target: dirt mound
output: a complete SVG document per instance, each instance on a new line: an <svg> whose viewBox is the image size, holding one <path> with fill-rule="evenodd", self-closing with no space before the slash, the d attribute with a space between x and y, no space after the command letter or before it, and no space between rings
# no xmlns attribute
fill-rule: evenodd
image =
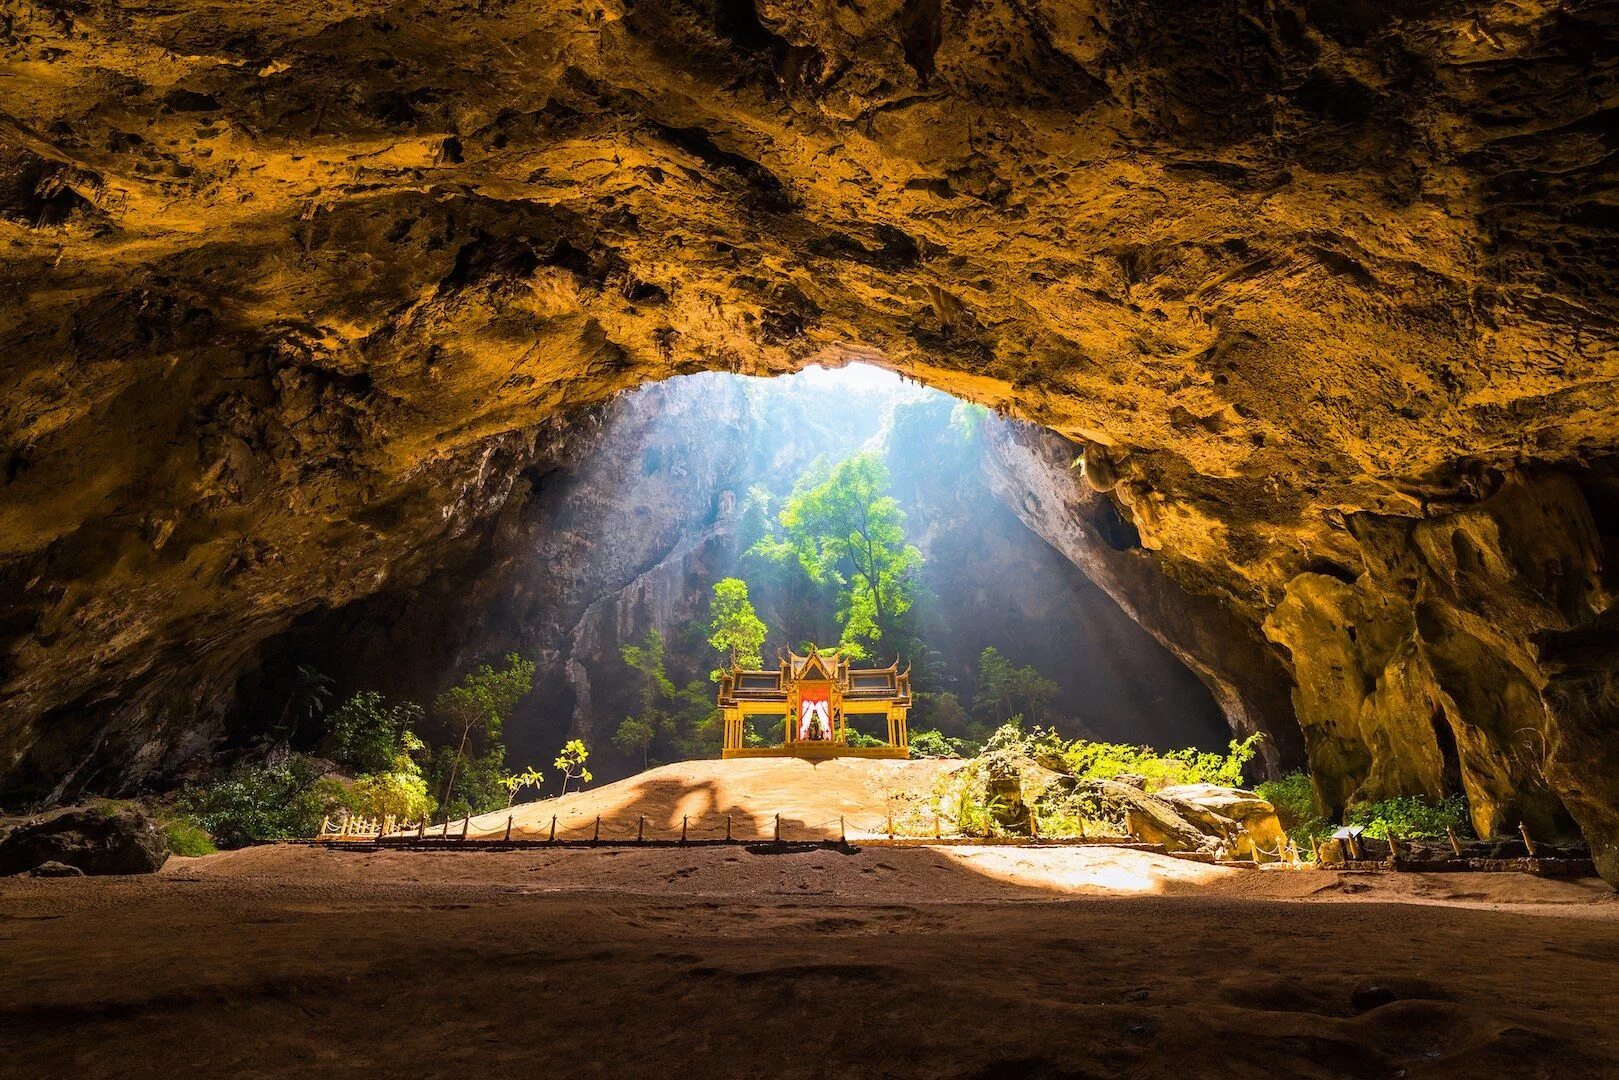
<svg viewBox="0 0 1619 1080"><path fill-rule="evenodd" d="M691 839L716 838L725 835L727 816L735 838L771 838L779 815L783 837L789 839L836 838L841 816L851 836L878 834L884 830L891 800L900 813L929 799L940 777L961 767L960 760L873 761L843 758L818 763L787 759L686 761L657 768L602 787L530 803L473 818L468 829L471 837L504 835L509 815L514 838L547 838L555 816L558 838L580 839L592 836L599 815L603 840L636 835L644 814L646 838L678 838L684 816Z"/></svg>

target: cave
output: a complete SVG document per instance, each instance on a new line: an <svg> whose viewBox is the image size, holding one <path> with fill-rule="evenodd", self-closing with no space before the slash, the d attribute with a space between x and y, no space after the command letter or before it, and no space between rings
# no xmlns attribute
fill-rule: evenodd
<svg viewBox="0 0 1619 1080"><path fill-rule="evenodd" d="M1619 1073L1619 1045L1594 1003L1613 993L1619 853L1619 401L1619 217L1614 210L1619 21L1601 2L1096 2L683 0L128 6L37 0L0 14L0 232L5 240L0 432L0 849L29 853L0 884L17 1039L0 1048L7 1075L288 1074L322 1054L335 1071L523 1067L567 1036L579 1072L822 1075L1490 1075ZM991 647L1053 679L1049 739L958 728L990 782L945 820L931 759L714 770L667 742L615 749L613 728L635 708L623 649L660 630L683 685L707 678L699 624L715 580L745 576L752 486L781 504L808 463L760 458L766 397L839 455L874 437L928 573L906 663L970 700L971 659ZM404 815L354 847L350 815L215 854L173 855L164 812L255 769L326 768L316 707L287 733L300 693L434 704L472 670L509 655L534 668L504 711L508 763L547 771L549 787L453 813ZM1155 767L1197 776L1242 823L1286 794L1313 823L1306 856L1269 832L1213 840L1163 811ZM1083 795L1120 800L1124 834L1056 836ZM879 433L854 439L860 382L906 398ZM1144 742L1183 757L1132 756L1094 786L1074 762ZM546 806L596 806L594 846L541 845L547 830L591 827ZM473 981L514 993L422 1026ZM768 652L838 631L835 602L799 635L777 625ZM339 1013L375 1012L385 1050L362 1046ZM975 416L970 453L947 439L958 407ZM802 1023L825 1004L830 1041L806 1045ZM768 624L798 617L750 580ZM564 767L564 739L593 751Z"/></svg>

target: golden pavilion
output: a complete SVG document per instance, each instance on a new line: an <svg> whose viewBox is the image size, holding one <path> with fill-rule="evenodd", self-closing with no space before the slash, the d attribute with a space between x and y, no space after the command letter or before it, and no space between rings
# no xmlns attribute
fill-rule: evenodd
<svg viewBox="0 0 1619 1080"><path fill-rule="evenodd" d="M909 757L907 718L911 703L910 670L899 671L898 662L886 668L856 669L836 651L821 652L812 646L805 657L790 652L780 659L778 670L749 670L734 666L721 676L718 698L724 729L723 758L792 756L814 760L844 756L902 760ZM848 717L884 715L887 721L887 743L879 746L848 746ZM783 742L773 746L746 746L744 733L748 716L767 716L782 724Z"/></svg>

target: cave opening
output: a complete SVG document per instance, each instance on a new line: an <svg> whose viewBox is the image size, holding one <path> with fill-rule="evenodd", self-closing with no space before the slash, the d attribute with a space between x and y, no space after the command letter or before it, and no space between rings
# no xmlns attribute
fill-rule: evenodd
<svg viewBox="0 0 1619 1080"><path fill-rule="evenodd" d="M670 761L719 756L712 675L725 658L711 644L710 613L718 583L739 580L765 631L758 654L768 666L787 651L837 646L875 667L895 663L911 671L915 696L910 728L975 746L1007 718L1098 741L1221 751L1234 733L1220 705L1201 680L1041 532L1050 526L1028 508L1037 490L1079 483L1072 447L1055 457L1027 453L1035 439L1068 447L1066 440L875 366L857 362L767 378L708 372L643 385L573 420L488 531L431 574L342 609L314 611L264 649L261 665L243 679L234 731L247 740L274 726L273 712L312 667L331 677L337 699L365 691L429 703L465 670L515 652L536 662L532 685L503 731L510 763L547 762L564 739L581 738L591 749L598 783ZM813 536L784 522L797 501L864 466L893 522L879 610L860 611L872 593L848 552L815 553ZM1129 524L1110 503L1097 515L1096 540L1111 553L1128 553ZM850 740L864 745L882 738L882 720L851 717ZM663 682L650 732L642 722L649 678ZM658 653L656 676L645 670L652 648ZM753 723L750 738L765 740L765 725Z"/></svg>

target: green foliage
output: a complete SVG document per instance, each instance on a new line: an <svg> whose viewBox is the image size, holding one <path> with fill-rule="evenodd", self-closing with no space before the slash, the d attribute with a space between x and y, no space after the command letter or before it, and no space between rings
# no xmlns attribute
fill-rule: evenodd
<svg viewBox="0 0 1619 1080"><path fill-rule="evenodd" d="M993 647L986 647L979 657L977 673L977 692L974 698L974 712L989 723L1000 723L1015 714L1039 721L1058 691L1058 684L1053 680L1044 677L1032 665L1016 667Z"/></svg>
<svg viewBox="0 0 1619 1080"><path fill-rule="evenodd" d="M725 578L715 584L709 610L709 644L730 663L746 668L759 668L762 663L761 652L767 631L765 625L758 617L750 600L746 582L737 578ZM721 672L717 671L713 674L716 680Z"/></svg>
<svg viewBox="0 0 1619 1080"><path fill-rule="evenodd" d="M321 744L322 752L339 764L360 772L388 771L408 738L414 739L413 730L421 725L425 718L423 709L413 702L388 703L378 691L363 691L352 696L330 715L328 734Z"/></svg>
<svg viewBox="0 0 1619 1080"><path fill-rule="evenodd" d="M626 717L616 729L611 740L613 745L627 754L640 757L643 770L650 766L649 746L659 730L652 722L634 717Z"/></svg>
<svg viewBox="0 0 1619 1080"><path fill-rule="evenodd" d="M183 793L178 806L222 847L232 848L262 841L313 836L334 804L327 791L316 789L320 771L305 757L293 755L280 762L243 765L211 783L189 788Z"/></svg>
<svg viewBox="0 0 1619 1080"><path fill-rule="evenodd" d="M535 664L515 654L506 655L503 669L483 664L435 699L435 713L456 743L454 750L437 746L428 760L427 776L441 793L438 801L448 816L499 808L504 766L503 726L522 697L531 690Z"/></svg>
<svg viewBox="0 0 1619 1080"><path fill-rule="evenodd" d="M955 693L917 691L915 695L915 706L911 713L911 722L921 728L931 727L948 737L965 737L969 732L972 721Z"/></svg>
<svg viewBox="0 0 1619 1080"><path fill-rule="evenodd" d="M1295 771L1278 779L1262 782L1256 786L1255 792L1275 808L1281 826L1302 852L1309 853L1309 839L1322 840L1331 835L1334 827L1321 814L1317 806L1313 784L1307 774Z"/></svg>
<svg viewBox="0 0 1619 1080"><path fill-rule="evenodd" d="M627 717L619 726L612 739L613 744L628 754L640 755L643 769L650 765L650 746L659 733L667 728L670 722L666 705L677 693L665 670L666 647L662 634L656 628L648 628L641 645L623 645L620 650L625 663L635 672L640 684L641 709L639 717Z"/></svg>
<svg viewBox="0 0 1619 1080"><path fill-rule="evenodd" d="M947 737L937 730L931 729L921 729L910 732L909 745L913 753L929 757L960 757L971 756L976 750L975 746L966 740Z"/></svg>
<svg viewBox="0 0 1619 1080"><path fill-rule="evenodd" d="M218 849L209 833L191 820L181 817L162 819L160 823L165 835L169 849L173 854L190 857L196 857L215 853Z"/></svg>
<svg viewBox="0 0 1619 1080"><path fill-rule="evenodd" d="M789 545L807 574L815 583L831 583L839 589L843 643L871 648L893 636L900 618L910 609L914 589L913 572L923 561L919 550L905 542L904 513L889 492L889 473L878 453L866 451L823 470L819 462L802 476L778 517Z"/></svg>
<svg viewBox="0 0 1619 1080"><path fill-rule="evenodd" d="M523 772L509 775L502 778L502 785L506 788L508 796L507 801L508 808L515 800L517 793L525 788L533 787L537 792L543 782L543 775L536 768L530 765Z"/></svg>
<svg viewBox="0 0 1619 1080"><path fill-rule="evenodd" d="M1471 835L1468 806L1463 795L1454 795L1434 802L1419 796L1397 797L1352 807L1347 812L1348 824L1364 826L1368 834L1386 840L1391 834L1397 838L1445 838L1447 827L1462 835Z"/></svg>
<svg viewBox="0 0 1619 1080"><path fill-rule="evenodd" d="M983 751L987 754L1009 750L1027 756L1046 767L1083 779L1111 779L1125 774L1144 777L1149 790L1180 784L1206 783L1224 786L1241 786L1243 768L1256 755L1263 736L1257 733L1243 740L1231 740L1226 755L1188 748L1161 753L1149 747L1099 742L1084 739L1066 740L1049 728L1037 728L1025 733L1019 716L995 730Z"/></svg>
<svg viewBox="0 0 1619 1080"><path fill-rule="evenodd" d="M589 783L594 778L586 766L589 752L583 741L574 738L566 743L553 763L555 768L563 771L563 784L561 794L566 794L570 780L576 778L581 781L581 785Z"/></svg>
<svg viewBox="0 0 1619 1080"><path fill-rule="evenodd" d="M981 405L964 401L957 401L952 408L950 416L950 427L962 442L969 443L976 441L981 434L984 421L989 415L989 410Z"/></svg>
<svg viewBox="0 0 1619 1080"><path fill-rule="evenodd" d="M458 751L453 747L440 745L429 748L422 770L428 791L437 794L439 820L457 820L469 814L485 813L503 807L506 802L506 791L502 781L507 772L504 759L504 748L497 745L479 756Z"/></svg>
<svg viewBox="0 0 1619 1080"><path fill-rule="evenodd" d="M880 747L888 744L882 739L850 727L845 729L845 745L851 747Z"/></svg>
<svg viewBox="0 0 1619 1080"><path fill-rule="evenodd" d="M459 733L463 748L473 734L492 742L500 740L504 724L521 698L531 690L535 664L515 654L509 654L504 658L505 666L498 669L488 664L482 665L464 677L458 684L439 695L434 704L435 714L454 732Z"/></svg>
<svg viewBox="0 0 1619 1080"><path fill-rule="evenodd" d="M399 749L386 768L358 777L349 793L351 806L364 815L379 818L392 815L404 821L425 820L436 808L436 801L428 794L426 782L418 765L411 755L422 751L425 745L407 730L402 736Z"/></svg>

